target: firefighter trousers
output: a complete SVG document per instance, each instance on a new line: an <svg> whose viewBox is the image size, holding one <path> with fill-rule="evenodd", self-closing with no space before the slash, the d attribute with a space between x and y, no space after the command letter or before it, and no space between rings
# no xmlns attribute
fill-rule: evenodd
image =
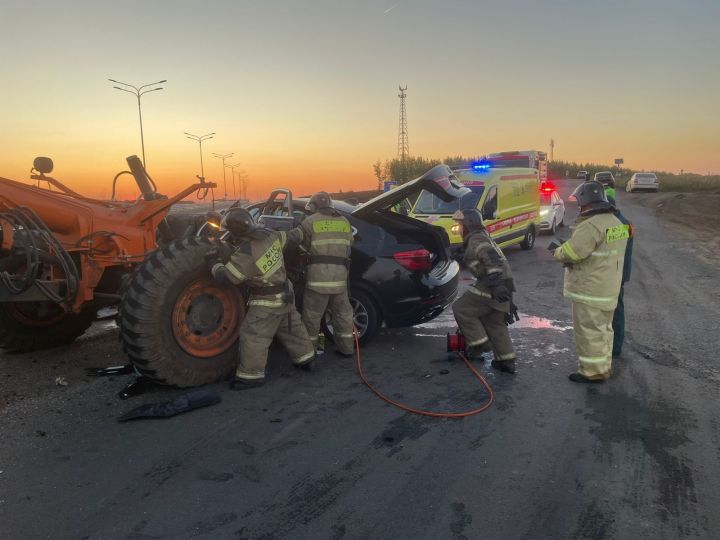
<svg viewBox="0 0 720 540"><path fill-rule="evenodd" d="M624 286L621 285L617 306L614 312L612 322L612 327L614 335L613 342L612 353L612 357L621 356L625 332L624 296Z"/></svg>
<svg viewBox="0 0 720 540"><path fill-rule="evenodd" d="M452 308L455 319L464 337L468 347L476 347L481 346L489 342L493 349L496 361L514 361L516 357L505 320L506 313L496 309L485 299L467 290L464 295L453 303Z"/></svg>
<svg viewBox="0 0 720 540"><path fill-rule="evenodd" d="M572 302L572 308L573 322L579 366L578 373L590 379L607 379L611 376L612 360L613 334L612 322L614 310L603 310L578 302Z"/></svg>
<svg viewBox="0 0 720 540"><path fill-rule="evenodd" d="M326 294L306 289L303 298L303 307L302 320L313 343L316 347L322 320L327 310L330 315L334 333L333 339L336 347L341 353L352 354L354 350L353 327L353 311L349 298L347 290L336 294Z"/></svg>
<svg viewBox="0 0 720 540"><path fill-rule="evenodd" d="M264 379L267 361L268 351L274 337L278 338L289 354L294 364L299 365L312 361L315 355L314 348L299 314L293 305L287 305L280 308L253 305L251 304L240 328L240 361L236 371L236 377L241 379L252 380Z"/></svg>

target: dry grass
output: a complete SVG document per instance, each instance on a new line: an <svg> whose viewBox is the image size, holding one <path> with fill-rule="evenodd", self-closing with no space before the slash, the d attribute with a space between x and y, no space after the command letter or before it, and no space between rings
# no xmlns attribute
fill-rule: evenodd
<svg viewBox="0 0 720 540"><path fill-rule="evenodd" d="M660 191L669 192L680 192L709 191L720 190L720 175L712 175L706 176L695 174L683 174L683 175L661 172L656 172L660 186ZM622 177L616 179L616 183L619 188L624 188L627 182L632 175L626 172Z"/></svg>
<svg viewBox="0 0 720 540"><path fill-rule="evenodd" d="M661 171L636 171L624 168L619 170L614 166L599 164L557 161L549 163L549 174L551 178L564 178L566 171L570 173L570 177L574 178L578 170L584 170L588 172L589 178L593 177L594 173L601 171L612 171L616 179L617 188L624 188L627 182L635 172L656 172L660 185L660 191L675 192L710 191L720 190L720 175L703 175L690 173L682 174L677 174Z"/></svg>
<svg viewBox="0 0 720 540"><path fill-rule="evenodd" d="M694 174L685 174L681 175L661 173L657 173L661 191L676 191L680 192L689 191L701 191L720 190L720 175L705 176Z"/></svg>

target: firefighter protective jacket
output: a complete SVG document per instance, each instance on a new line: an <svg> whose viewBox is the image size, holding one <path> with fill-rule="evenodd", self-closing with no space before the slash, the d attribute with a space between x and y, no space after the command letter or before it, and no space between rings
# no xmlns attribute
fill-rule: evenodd
<svg viewBox="0 0 720 540"><path fill-rule="evenodd" d="M514 289L511 268L501 249L497 245L485 229L481 229L470 233L464 240L465 247L464 262L472 274L477 280L475 284L470 287L469 291L486 299L494 309L507 312L510 306L510 302L498 302L492 299L491 284L505 284L512 293Z"/></svg>
<svg viewBox="0 0 720 540"><path fill-rule="evenodd" d="M632 262L632 255L634 239L634 227L630 221L616 208L614 210L614 214L623 224L628 226L629 236L626 247L624 258L622 282L625 283L629 281L631 276Z"/></svg>
<svg viewBox="0 0 720 540"><path fill-rule="evenodd" d="M301 244L310 255L310 262L307 270L306 287L311 290L326 294L336 294L344 292L347 287L351 247L353 240L352 228L348 220L333 209L323 209L307 217L300 225L299 229L303 235Z"/></svg>
<svg viewBox="0 0 720 540"><path fill-rule="evenodd" d="M283 255L283 249L288 240L288 234L282 231L273 231L265 229L253 232L248 240L242 243L232 255L230 259L224 266L228 278L235 284L246 283L250 288L251 295L249 304L274 308L280 308L288 305L291 297L291 286L287 279Z"/></svg>
<svg viewBox="0 0 720 540"><path fill-rule="evenodd" d="M627 241L630 235L629 226L623 223L612 213L593 214L579 222L570 238L554 251L555 259L566 264L564 284L564 295L576 302L580 302L602 310L615 310L623 274L623 264Z"/></svg>

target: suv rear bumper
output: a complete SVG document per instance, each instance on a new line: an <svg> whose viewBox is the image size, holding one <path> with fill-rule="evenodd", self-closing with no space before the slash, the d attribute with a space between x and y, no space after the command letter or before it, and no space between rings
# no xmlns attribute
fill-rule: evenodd
<svg viewBox="0 0 720 540"><path fill-rule="evenodd" d="M444 309L452 303L457 294L460 266L454 259L448 264L446 269L441 276L428 275L411 282L414 289L411 294L403 295L404 300L381 306L386 326L391 328L412 326L433 319L442 313ZM398 298L397 294L393 297Z"/></svg>

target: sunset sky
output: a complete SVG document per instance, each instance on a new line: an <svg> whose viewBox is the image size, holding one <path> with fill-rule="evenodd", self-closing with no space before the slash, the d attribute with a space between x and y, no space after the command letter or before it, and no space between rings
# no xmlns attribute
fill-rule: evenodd
<svg viewBox="0 0 720 540"><path fill-rule="evenodd" d="M108 77L139 85L167 78L164 90L142 97L148 171L168 195L199 175L198 147L182 133L218 133L205 147L205 177L222 182L222 166L212 153L236 153L229 163L241 162L249 178L248 192L254 200L273 187L287 186L302 192L373 187L372 162L397 155L398 83L407 84L410 154L429 157L520 149L548 150L549 139L556 139L555 158L605 163L622 156L629 168L720 173L720 2L716 0L496 0L230 1L146 0L140 1L0 0L0 70L0 176L25 181L35 155L53 157L56 178L91 196L109 196L113 174L125 168L124 156L141 153L135 97L113 89ZM123 194L133 193L126 179Z"/></svg>

